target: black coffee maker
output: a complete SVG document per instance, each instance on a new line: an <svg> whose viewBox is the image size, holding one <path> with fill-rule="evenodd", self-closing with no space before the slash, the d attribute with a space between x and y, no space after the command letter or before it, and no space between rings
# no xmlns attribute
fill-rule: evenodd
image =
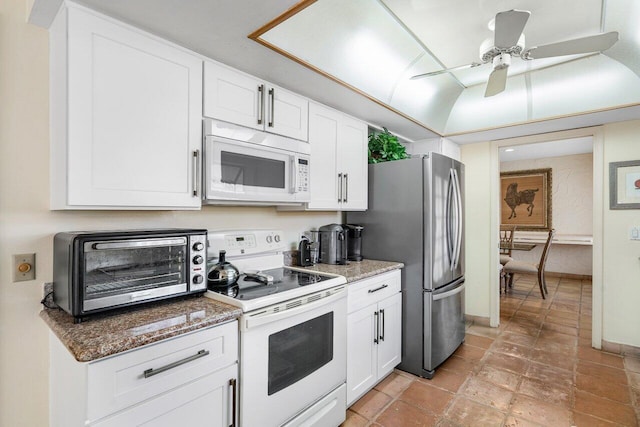
<svg viewBox="0 0 640 427"><path fill-rule="evenodd" d="M353 261L363 261L362 250L362 238L363 226L354 224L344 224L343 228L347 230L348 238L347 242L348 246L347 255L348 253L348 260Z"/></svg>

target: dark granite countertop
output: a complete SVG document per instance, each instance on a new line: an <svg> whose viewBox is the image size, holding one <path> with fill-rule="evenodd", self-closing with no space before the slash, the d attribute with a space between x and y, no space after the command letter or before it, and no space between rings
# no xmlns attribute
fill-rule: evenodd
<svg viewBox="0 0 640 427"><path fill-rule="evenodd" d="M133 308L126 311L94 316L78 324L73 324L73 317L60 309L45 309L40 312L40 316L79 362L91 361L207 327L237 319L242 313L241 309L203 297L193 297L191 298L155 303L142 307Z"/></svg>
<svg viewBox="0 0 640 427"><path fill-rule="evenodd" d="M403 268L404 264L400 262L394 262L374 260L365 259L359 262L351 261L346 265L336 265L319 263L308 267L295 267L315 271L341 275L346 278L348 283L360 280L393 270Z"/></svg>

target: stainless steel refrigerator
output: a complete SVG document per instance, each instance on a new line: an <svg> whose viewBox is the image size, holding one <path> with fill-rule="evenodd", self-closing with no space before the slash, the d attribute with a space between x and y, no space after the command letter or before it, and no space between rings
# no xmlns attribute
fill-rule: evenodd
<svg viewBox="0 0 640 427"><path fill-rule="evenodd" d="M362 236L362 253L365 258L403 262L406 266L402 271L403 317L402 361L398 368L426 378L432 378L436 367L446 360L465 339L464 312L464 164L435 152L420 157L369 165L368 211L347 213L347 223L364 225Z"/></svg>

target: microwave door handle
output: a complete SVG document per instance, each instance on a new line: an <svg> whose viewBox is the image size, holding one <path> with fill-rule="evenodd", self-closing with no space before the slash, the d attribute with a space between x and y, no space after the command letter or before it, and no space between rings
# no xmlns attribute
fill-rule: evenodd
<svg viewBox="0 0 640 427"><path fill-rule="evenodd" d="M296 192L298 185L297 179L298 175L298 159L296 155L290 155L290 185L289 192L292 194Z"/></svg>

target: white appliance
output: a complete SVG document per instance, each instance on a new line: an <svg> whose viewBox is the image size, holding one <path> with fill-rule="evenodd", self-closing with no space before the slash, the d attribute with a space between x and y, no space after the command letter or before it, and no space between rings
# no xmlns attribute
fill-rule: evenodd
<svg viewBox="0 0 640 427"><path fill-rule="evenodd" d="M239 231L209 232L209 244L210 264L213 265L220 250L226 250L226 259L240 270L241 276L237 284L207 291L206 296L241 308L244 312L240 319L240 425L247 427L292 426L339 426L346 418L346 321L347 317L346 282L345 277L283 266L282 252L286 247L282 241L283 231L269 230L237 230Z"/></svg>
<svg viewBox="0 0 640 427"><path fill-rule="evenodd" d="M309 178L310 158L310 147L308 142L293 139L211 119L204 119L203 125L205 138L204 167L204 203L210 204L259 205L283 205L300 204L310 200Z"/></svg>

